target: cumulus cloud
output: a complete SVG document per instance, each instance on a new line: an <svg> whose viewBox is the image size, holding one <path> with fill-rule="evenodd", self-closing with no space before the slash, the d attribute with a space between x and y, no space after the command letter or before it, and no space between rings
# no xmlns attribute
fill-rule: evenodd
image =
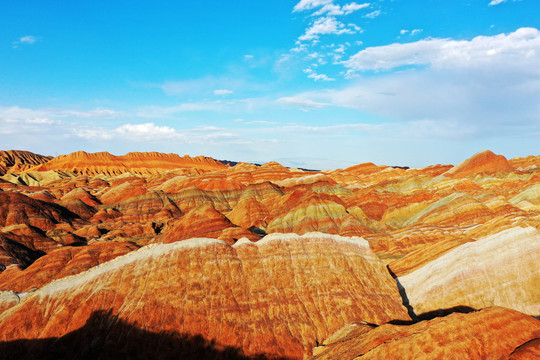
<svg viewBox="0 0 540 360"><path fill-rule="evenodd" d="M315 20L313 24L306 30L305 34L299 37L299 40L303 41L306 40L318 39L319 35L332 34L336 35L347 34L352 34L356 31L345 26L342 22L338 21L333 17L322 17L316 20Z"/></svg>
<svg viewBox="0 0 540 360"><path fill-rule="evenodd" d="M405 66L430 66L439 68L474 67L484 67L498 64L502 66L519 64L528 68L533 64L539 64L540 44L540 31L533 28L521 28L509 34L501 34L493 36L478 36L469 41L461 40L430 38L414 42L403 44L398 43L389 45L367 48L350 57L344 64L348 68L359 71L376 70L387 70Z"/></svg>
<svg viewBox="0 0 540 360"><path fill-rule="evenodd" d="M361 76L344 88L321 90L302 93L287 98L291 104L297 102L299 107L310 102L353 109L392 121L408 122L406 136L417 134L455 139L466 138L491 138L503 136L529 137L540 132L540 31L529 27L507 34L477 37L468 41L448 39L427 39L407 44L395 44L362 50L345 62L346 66ZM400 71L387 71L374 76L364 76L363 72L377 70L396 70ZM402 70L405 65L421 66Z"/></svg>
<svg viewBox="0 0 540 360"><path fill-rule="evenodd" d="M315 80L316 81L322 80L323 81L333 81L336 79L331 78L324 74L319 74L316 72L311 68L307 68L302 71L307 74L307 77ZM317 66L317 64L312 64L312 66Z"/></svg>
<svg viewBox="0 0 540 360"><path fill-rule="evenodd" d="M354 2L341 6L333 3L326 4L320 9L313 13L312 16L319 16L324 14L327 16L334 16L347 15L359 10L370 6L369 3L358 4Z"/></svg>
<svg viewBox="0 0 540 360"><path fill-rule="evenodd" d="M342 9L345 13L345 14L349 14L355 11L357 11L361 9L366 8L370 6L370 3L365 3L359 4L352 2L354 3L350 3L343 6Z"/></svg>
<svg viewBox="0 0 540 360"><path fill-rule="evenodd" d="M331 3L334 0L302 0L294 6L293 12L297 12L311 9Z"/></svg>

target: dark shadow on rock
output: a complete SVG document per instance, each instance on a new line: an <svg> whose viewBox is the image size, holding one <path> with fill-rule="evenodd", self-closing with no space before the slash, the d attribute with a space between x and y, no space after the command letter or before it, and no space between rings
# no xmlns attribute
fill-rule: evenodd
<svg viewBox="0 0 540 360"><path fill-rule="evenodd" d="M471 313L477 311L477 310L471 307L463 305L459 305L461 306L456 306L451 308L443 309L439 309L418 315L418 321L430 320L439 317L444 317L453 313L464 313L462 314Z"/></svg>
<svg viewBox="0 0 540 360"><path fill-rule="evenodd" d="M463 306L456 306L451 308L441 309L433 310L435 311L426 312L416 316L416 320L412 321L393 320L388 323L395 325L411 325L418 322L422 321L431 320L436 318L443 317L447 316L453 313L469 313L477 311L477 310L471 307L461 305Z"/></svg>
<svg viewBox="0 0 540 360"><path fill-rule="evenodd" d="M413 323L418 321L418 318L409 302L405 289L400 282L398 277L394 274L389 265L387 265L387 269L390 274L394 279L396 282L399 293L402 299L402 303L406 308L408 312L408 314L412 320L413 321L409 323ZM400 320L394 320L397 321L402 321Z"/></svg>
<svg viewBox="0 0 540 360"><path fill-rule="evenodd" d="M394 274L390 267L387 264L387 268L390 274L394 279L396 281L397 287L402 298L402 304L407 308L408 314L411 317L412 321L402 320L393 320L388 323L395 325L410 325L421 321L430 320L439 317L444 317L452 313L469 313L477 310L473 308L468 306L456 306L451 308L443 309L439 309L417 315L411 305L407 296L405 289L400 282L398 277Z"/></svg>
<svg viewBox="0 0 540 360"><path fill-rule="evenodd" d="M259 360L268 359L265 355L247 356L243 354L242 350L234 347L218 345L215 341L206 339L199 335L180 334L173 331L161 332L157 333L138 328L117 317L110 311L95 311L83 327L58 338L32 339L17 340L6 342L0 342L0 358L8 360L15 360L36 359L49 360L78 359L82 360L107 359L156 359L160 360L177 359L189 359L246 360L255 359ZM271 359L285 359L275 357Z"/></svg>

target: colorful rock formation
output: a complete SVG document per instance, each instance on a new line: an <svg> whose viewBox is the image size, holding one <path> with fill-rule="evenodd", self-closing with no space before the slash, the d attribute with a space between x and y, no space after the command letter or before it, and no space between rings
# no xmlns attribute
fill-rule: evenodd
<svg viewBox="0 0 540 360"><path fill-rule="evenodd" d="M457 165L434 165L419 170L366 164L329 171L301 171L272 162L261 166L239 163L232 167L209 158L153 153L133 153L121 156L80 152L50 159L29 153L6 152L0 171L8 172L0 179L0 343L0 354L16 358L169 358L301 358L313 355L320 358L391 357L396 353L409 358L524 358L538 351L536 316L540 314L540 156L509 159L486 150Z"/></svg>
<svg viewBox="0 0 540 360"><path fill-rule="evenodd" d="M469 306L473 308L483 308L496 305L514 309L530 315L540 316L540 256L540 231L532 227L524 228L516 227L459 246L410 273L398 278L406 292L409 302L417 314L459 306Z"/></svg>
<svg viewBox="0 0 540 360"><path fill-rule="evenodd" d="M383 265L369 248L368 243L359 238L350 239L319 233L311 233L303 236L275 234L255 243L245 239L231 246L217 240L205 239L194 239L167 244L155 244L115 259L83 273L55 281L33 292L21 302L0 315L0 341L6 342L18 339L46 338L63 336L84 326L95 312L108 311L119 319L152 332L174 331L192 336L199 335L222 346L240 348L246 356L259 354L297 359L309 354L319 339L324 339L348 323L364 319L374 324L382 324L393 319L409 320L394 282ZM129 333L124 333L101 349L99 345L92 351L107 356L120 343L128 347L132 339ZM114 324L106 323L95 324L94 332L114 331Z"/></svg>
<svg viewBox="0 0 540 360"><path fill-rule="evenodd" d="M493 306L480 311L467 313L454 313L447 316L409 325L397 325L387 324L375 327L363 324L352 324L342 329L313 351L316 355L312 359L390 359L395 358L414 359L507 359L529 350L531 348L521 348L526 344L532 348L530 341L540 336L540 321L513 310Z"/></svg>
<svg viewBox="0 0 540 360"><path fill-rule="evenodd" d="M91 175L104 174L109 176L120 175L129 172L135 174L145 175L156 174L164 171L182 168L195 168L207 170L225 169L227 166L211 158L201 156L192 158L188 156L181 157L175 154L166 154L154 152L144 153L129 153L123 156L115 156L107 152L93 153L88 153L83 151L79 151L68 155L61 155L51 160L45 164L35 167L34 170L39 171L55 170L58 171L67 171L79 174Z"/></svg>
<svg viewBox="0 0 540 360"><path fill-rule="evenodd" d="M0 176L4 175L11 172L21 172L41 164L45 163L53 157L40 155L28 151L16 150L10 150L6 151L0 150Z"/></svg>

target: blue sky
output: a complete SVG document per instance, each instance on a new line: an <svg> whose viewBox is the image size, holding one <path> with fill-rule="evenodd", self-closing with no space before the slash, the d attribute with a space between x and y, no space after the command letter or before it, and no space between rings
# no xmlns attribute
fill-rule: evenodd
<svg viewBox="0 0 540 360"><path fill-rule="evenodd" d="M536 0L387 0L353 1L323 0L280 1L257 0L217 1L1 1L0 8L0 148L28 150L53 155L82 150L121 154L131 151L157 151L210 156L220 159L259 162L276 160L286 165L315 168L337 168L368 161L390 165L425 166L436 163L457 163L475 153L488 148L509 158L540 153L540 2Z"/></svg>

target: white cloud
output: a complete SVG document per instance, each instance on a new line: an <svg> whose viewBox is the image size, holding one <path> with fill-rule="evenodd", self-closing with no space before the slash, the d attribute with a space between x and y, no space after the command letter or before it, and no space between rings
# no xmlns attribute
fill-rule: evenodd
<svg viewBox="0 0 540 360"><path fill-rule="evenodd" d="M381 13L381 11L380 10L376 10L372 12L365 15L364 17L373 19L374 18L380 15Z"/></svg>
<svg viewBox="0 0 540 360"><path fill-rule="evenodd" d="M498 65L502 67L519 65L528 68L536 64L540 70L540 31L533 28L521 28L512 33L492 36L479 36L469 41L461 40L429 38L411 43L401 44L394 44L367 48L354 55L344 63L348 68L359 71L374 70L387 70L409 65L423 65L441 68L473 67L484 68L491 66Z"/></svg>
<svg viewBox="0 0 540 360"><path fill-rule="evenodd" d="M179 130L168 126L161 126L151 122L149 123L127 123L113 129L108 129L101 127L84 127L74 130L75 136L91 140L99 140L126 139L130 141L141 142L147 142L167 140L179 141L183 143L197 144L201 144L223 140L228 140L235 139L237 136L221 128L210 126Z"/></svg>
<svg viewBox="0 0 540 360"><path fill-rule="evenodd" d="M294 6L293 12L297 12L311 9L331 3L334 0L302 0Z"/></svg>
<svg viewBox="0 0 540 360"><path fill-rule="evenodd" d="M217 95L225 95L232 94L233 92L233 91L225 89L216 89L215 91L214 89L214 94Z"/></svg>
<svg viewBox="0 0 540 360"><path fill-rule="evenodd" d="M498 4L504 3L510 0L493 0L487 5L491 6L500 5ZM521 1L519 0L512 0L513 2L517 1Z"/></svg>
<svg viewBox="0 0 540 360"><path fill-rule="evenodd" d="M17 106L7 107L0 107L0 119L6 122L17 123L50 124L59 123L61 119L65 119L114 118L119 117L122 113L111 109L99 108L87 111L78 111L66 109L44 108L35 110L35 109L22 108Z"/></svg>
<svg viewBox="0 0 540 360"><path fill-rule="evenodd" d="M314 23L306 30L305 34L299 37L299 40L307 40L318 39L319 35L332 34L338 35L345 34L352 34L356 32L348 28L342 23L338 21L333 17L322 17L314 21Z"/></svg>
<svg viewBox="0 0 540 360"><path fill-rule="evenodd" d="M258 120L254 120L252 121L245 121L244 124L253 125L274 125L278 124L278 122L270 121Z"/></svg>
<svg viewBox="0 0 540 360"><path fill-rule="evenodd" d="M333 78L328 77L326 74L319 74L314 72L310 74L309 73L308 78L314 79L316 81L335 81L335 79Z"/></svg>
<svg viewBox="0 0 540 360"><path fill-rule="evenodd" d="M87 111L58 110L54 112L56 112L57 116L62 117L90 118L115 118L119 117L123 115L123 113L110 109L102 108L98 108L93 110Z"/></svg>
<svg viewBox="0 0 540 360"><path fill-rule="evenodd" d="M396 44L366 49L353 56L345 63L351 70L362 71L392 69L406 65L423 65L419 68L362 77L353 84L341 89L302 93L289 98L354 109L385 119L414 122L419 130L423 125L431 127L430 133L440 136L448 131L446 138L455 138L476 136L480 138L503 136L529 136L539 132L540 126L540 31L526 27L509 34L477 37L469 41L458 41L450 39L427 39L408 44Z"/></svg>
<svg viewBox="0 0 540 360"><path fill-rule="evenodd" d="M31 44L35 43L37 40L34 36L28 35L27 36L21 37L19 40L20 43Z"/></svg>
<svg viewBox="0 0 540 360"><path fill-rule="evenodd" d="M404 35L409 34L411 36L417 35L423 31L423 29L415 29L411 30L403 29L401 30L400 31L400 35Z"/></svg>
<svg viewBox="0 0 540 360"><path fill-rule="evenodd" d="M336 5L332 3L326 5L319 10L313 13L312 16L319 16L325 14L328 16L331 16L344 15L345 13L341 8L339 5Z"/></svg>
<svg viewBox="0 0 540 360"><path fill-rule="evenodd" d="M370 5L371 4L367 3L358 4L354 2L353 2L343 6L342 9L345 13L345 14L349 14L355 11L365 8L369 7Z"/></svg>
<svg viewBox="0 0 540 360"><path fill-rule="evenodd" d="M354 2L342 6L332 3L334 2L329 2L321 8L315 12L310 15L313 16L319 16L324 14L327 16L334 16L347 15L364 8L370 7L369 3L358 4ZM313 8L318 7L314 6Z"/></svg>
<svg viewBox="0 0 540 360"><path fill-rule="evenodd" d="M283 97L276 100L276 102L283 104L300 108L303 110L310 108L322 108L330 105L331 104L321 102L317 102L310 99L305 98L302 96L295 96L291 97Z"/></svg>
<svg viewBox="0 0 540 360"><path fill-rule="evenodd" d="M128 123L116 128L113 132L119 135L135 139L165 139L173 137L177 134L176 130L170 127L166 126L158 126L153 123L133 124Z"/></svg>
<svg viewBox="0 0 540 360"><path fill-rule="evenodd" d="M35 43L38 39L37 37L30 35L26 35L13 42L13 48L17 48L22 44L30 45Z"/></svg>
<svg viewBox="0 0 540 360"><path fill-rule="evenodd" d="M281 131L298 133L302 133L309 132L316 133L331 134L336 135L344 132L347 133L351 131L374 131L380 129L384 127L384 125L377 124L355 123L350 124L340 124L324 126L293 125L279 127L275 130Z"/></svg>
<svg viewBox="0 0 540 360"><path fill-rule="evenodd" d="M134 112L134 115L144 118L153 118L170 119L175 117L173 115L188 112L196 112L203 111L231 113L240 112L249 112L265 106L270 102L265 98L245 98L243 99L236 99L226 100L222 99L213 101L189 102L171 106L145 106L140 108Z"/></svg>
<svg viewBox="0 0 540 360"><path fill-rule="evenodd" d="M308 74L307 77L315 80L316 81L320 81L318 80L325 81L333 81L336 79L331 78L324 74L319 74L315 72L312 68L305 68L307 69L303 69L303 72L307 74Z"/></svg>

